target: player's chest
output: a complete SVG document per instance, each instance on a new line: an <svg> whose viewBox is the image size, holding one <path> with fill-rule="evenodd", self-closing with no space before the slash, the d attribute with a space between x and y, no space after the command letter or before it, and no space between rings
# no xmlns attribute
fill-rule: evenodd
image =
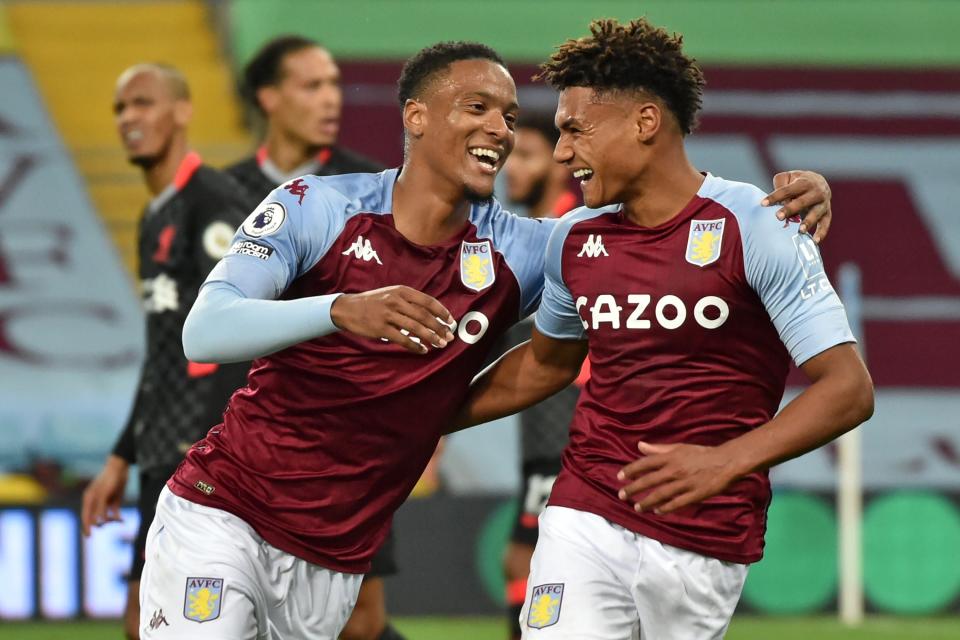
<svg viewBox="0 0 960 640"><path fill-rule="evenodd" d="M307 285L329 291L355 293L396 285L404 285L428 294L440 301L456 318L482 316L480 323L492 322L497 318L507 318L511 324L517 319L519 299L517 279L491 239L479 238L468 232L441 245L425 247L412 244L400 235L387 220L370 217L352 218L322 259L305 280Z"/></svg>
<svg viewBox="0 0 960 640"><path fill-rule="evenodd" d="M720 217L704 217L676 227L671 232L653 235L614 225L572 230L564 246L563 275L585 329L592 334L622 334L629 332L639 337L654 336L684 337L694 332L719 330L752 302L753 294L746 282L743 267L742 248L737 230L727 219Z"/></svg>

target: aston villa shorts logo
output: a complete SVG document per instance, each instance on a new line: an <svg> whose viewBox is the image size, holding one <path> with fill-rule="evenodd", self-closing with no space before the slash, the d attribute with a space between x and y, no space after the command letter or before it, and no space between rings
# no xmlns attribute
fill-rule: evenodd
<svg viewBox="0 0 960 640"><path fill-rule="evenodd" d="M224 582L222 578L194 577L187 577L183 612L186 619L202 623L217 619L220 615L222 603Z"/></svg>
<svg viewBox="0 0 960 640"><path fill-rule="evenodd" d="M460 272L462 284L475 291L480 291L495 283L492 248L489 240L477 243L463 242L461 248Z"/></svg>
<svg viewBox="0 0 960 640"><path fill-rule="evenodd" d="M723 232L725 224L725 219L715 220L692 220L690 228L686 250L686 260L690 263L700 267L704 267L714 262L719 258L721 253Z"/></svg>
<svg viewBox="0 0 960 640"><path fill-rule="evenodd" d="M536 585L531 592L529 609L526 622L528 627L534 629L541 629L555 624L559 621L564 587L563 583Z"/></svg>

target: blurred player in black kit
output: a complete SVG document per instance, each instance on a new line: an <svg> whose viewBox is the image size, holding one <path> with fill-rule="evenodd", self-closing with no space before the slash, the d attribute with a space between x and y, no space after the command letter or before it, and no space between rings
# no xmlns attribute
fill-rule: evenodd
<svg viewBox="0 0 960 640"><path fill-rule="evenodd" d="M117 83L113 108L117 129L130 162L142 169L144 180L152 198L140 219L138 239L139 273L146 320L146 355L131 415L103 469L84 492L82 512L83 533L89 535L91 527L119 519L119 511L131 463L140 466L140 530L136 540L124 620L127 637L139 638L139 582L143 566L146 531L153 519L158 495L189 447L204 436L210 425L219 423L230 394L245 383L248 363L217 365L190 362L184 357L181 339L183 323L207 274L229 248L233 234L247 215L247 202L238 195L239 187L229 176L202 164L200 156L188 147L187 130L192 111L188 85L181 72L162 64L138 64L121 73Z"/></svg>
<svg viewBox="0 0 960 640"><path fill-rule="evenodd" d="M337 175L347 173L378 172L386 168L337 145L342 107L342 94L339 69L330 53L313 40L297 36L283 36L267 42L248 63L244 70L243 93L265 120L264 140L255 155L228 167L226 171L249 190L256 204L277 186L303 175Z"/></svg>
<svg viewBox="0 0 960 640"><path fill-rule="evenodd" d="M246 188L251 197L251 210L276 187L304 175L322 176L383 171L384 167L336 144L339 132L342 104L340 72L330 52L311 39L293 35L279 37L264 44L245 67L243 93L265 121L264 140L254 155L229 167L225 170ZM365 575L355 608L340 636L344 640L402 640L402 636L388 623L385 601L383 578L397 572L392 532L373 560L371 572ZM296 181L289 186L296 188Z"/></svg>
<svg viewBox="0 0 960 640"><path fill-rule="evenodd" d="M568 440L569 426L580 391L589 370L587 362L573 385L520 413L522 477L518 512L504 558L510 637L519 639L521 635L519 620L524 601L531 559L538 537L538 517L545 506L555 479L561 468L561 454ZM508 201L526 207L528 217L551 218L559 217L579 204L579 197L570 189L568 169L553 160L553 151L559 136L552 113L523 111L516 126L515 146L504 167ZM509 346L513 346L529 339L532 318L513 326L508 335Z"/></svg>

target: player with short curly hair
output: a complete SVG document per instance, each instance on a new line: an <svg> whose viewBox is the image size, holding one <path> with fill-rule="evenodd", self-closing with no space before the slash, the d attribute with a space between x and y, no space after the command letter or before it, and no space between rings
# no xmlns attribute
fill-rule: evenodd
<svg viewBox="0 0 960 640"><path fill-rule="evenodd" d="M592 23L589 37L565 42L543 67L543 77L561 92L555 120L561 134L553 156L580 179L586 205L561 219L547 244L545 289L530 341L508 353L475 382L460 424L481 423L513 413L569 386L588 351L592 371L578 401L560 471L541 519L521 621L524 638L623 640L627 638L689 640L722 639L738 601L749 563L760 560L770 491L767 468L832 440L870 417L873 409L873 383L856 349L842 304L830 285L814 240L791 221L778 221L759 188L699 172L687 158L683 142L695 123L704 79L694 61L682 53L681 40L641 19L625 24L605 19ZM813 383L778 414L791 358Z"/></svg>

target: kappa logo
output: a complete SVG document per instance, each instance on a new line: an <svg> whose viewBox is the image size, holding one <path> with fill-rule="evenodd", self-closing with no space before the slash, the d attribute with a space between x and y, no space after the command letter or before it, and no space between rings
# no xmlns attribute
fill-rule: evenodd
<svg viewBox="0 0 960 640"><path fill-rule="evenodd" d="M785 219L783 228L788 228L791 223L795 223L799 224L802 222L800 214L796 214Z"/></svg>
<svg viewBox="0 0 960 640"><path fill-rule="evenodd" d="M246 235L256 238L272 234L279 230L286 218L286 212L284 206L278 202L272 202L265 205L260 209L251 214L245 221L242 226L242 230Z"/></svg>
<svg viewBox="0 0 960 640"><path fill-rule="evenodd" d="M609 256L609 255L602 242L602 236L598 234L595 236L594 234L590 234L577 255L577 257L584 257L594 258L602 256Z"/></svg>
<svg viewBox="0 0 960 640"><path fill-rule="evenodd" d="M369 239L364 239L362 235L358 235L356 241L341 254L345 256L353 254L353 256L367 262L374 260L379 265L383 265L377 253L373 248Z"/></svg>
<svg viewBox="0 0 960 640"><path fill-rule="evenodd" d="M156 630L162 625L169 626L169 624L165 617L162 608L154 612L149 623L149 628L152 630Z"/></svg>
<svg viewBox="0 0 960 640"><path fill-rule="evenodd" d="M304 183L302 178L297 178L282 188L288 191L293 195L298 196L298 204L302 204L304 198L306 193L310 186Z"/></svg>
<svg viewBox="0 0 960 640"><path fill-rule="evenodd" d="M714 262L720 257L725 219L715 220L692 220L690 228L686 250L686 260L690 263L700 267L704 267Z"/></svg>
<svg viewBox="0 0 960 640"><path fill-rule="evenodd" d="M186 619L200 623L217 619L221 611L224 582L222 578L196 577L187 577L186 584L183 615Z"/></svg>
<svg viewBox="0 0 960 640"><path fill-rule="evenodd" d="M492 263L492 249L489 241L475 243L463 241L461 248L460 272L462 284L475 291L480 291L492 285L495 280L495 274Z"/></svg>
<svg viewBox="0 0 960 640"><path fill-rule="evenodd" d="M527 618L527 627L535 629L540 629L554 625L559 621L564 587L563 582L553 584L546 584L533 587L531 593L530 606Z"/></svg>

